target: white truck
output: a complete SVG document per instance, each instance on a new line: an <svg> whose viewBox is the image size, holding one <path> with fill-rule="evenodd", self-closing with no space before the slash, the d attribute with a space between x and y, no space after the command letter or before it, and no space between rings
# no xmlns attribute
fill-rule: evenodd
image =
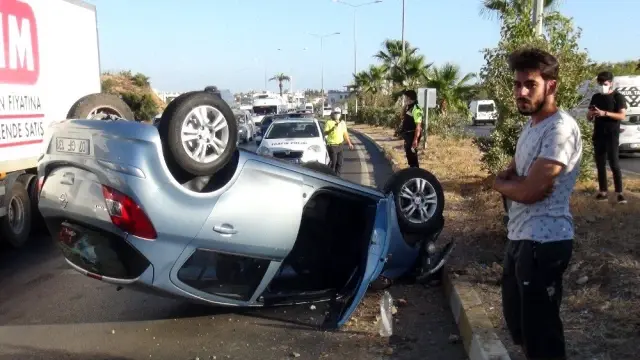
<svg viewBox="0 0 640 360"><path fill-rule="evenodd" d="M79 0L1 0L0 5L0 25L2 46L0 46L0 241L4 241L15 247L23 245L28 239L32 229L42 224L37 205L39 181L35 167L47 141L48 127L52 122L73 118L100 119L110 115L132 120L134 115L129 108L118 96L101 94L100 69L96 10L95 6ZM72 140L63 145L70 147L75 146Z"/></svg>

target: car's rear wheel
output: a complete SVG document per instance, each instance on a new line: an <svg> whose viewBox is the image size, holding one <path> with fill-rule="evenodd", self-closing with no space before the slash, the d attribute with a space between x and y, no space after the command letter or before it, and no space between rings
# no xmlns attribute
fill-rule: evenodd
<svg viewBox="0 0 640 360"><path fill-rule="evenodd" d="M21 248L29 239L32 217L32 213L31 202L26 188L22 182L15 181L5 199L7 206L7 215L0 219L0 232L3 236L5 241L14 248Z"/></svg>
<svg viewBox="0 0 640 360"><path fill-rule="evenodd" d="M133 112L130 108L120 97L110 94L98 93L84 96L77 101L70 109L67 115L67 119L90 119L101 120L111 117L115 117L130 120L136 120Z"/></svg>
<svg viewBox="0 0 640 360"><path fill-rule="evenodd" d="M438 230L439 224L438 218L442 215L444 208L444 193L441 184L433 174L426 170L418 168L405 168L393 174L384 186L382 190L386 193L393 193L395 202L397 215L400 226L403 231L413 233L417 232L426 233Z"/></svg>
<svg viewBox="0 0 640 360"><path fill-rule="evenodd" d="M236 149L238 137L238 127L232 111L228 104L219 97L211 93L202 91L196 91L183 94L174 99L166 108L158 125L158 131L162 139L167 165L175 177L182 178L189 176L203 176L212 175L221 169L228 163Z"/></svg>

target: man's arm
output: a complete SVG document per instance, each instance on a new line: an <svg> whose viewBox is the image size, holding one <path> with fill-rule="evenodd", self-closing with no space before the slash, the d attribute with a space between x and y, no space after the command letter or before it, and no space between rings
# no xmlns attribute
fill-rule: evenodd
<svg viewBox="0 0 640 360"><path fill-rule="evenodd" d="M517 174L515 158L513 158L510 163L505 170L501 171L497 175L498 178L509 179Z"/></svg>
<svg viewBox="0 0 640 360"><path fill-rule="evenodd" d="M344 139L347 143L350 149L353 149L353 145L350 139L350 136L349 136L346 124L346 122L342 122L341 124L343 125L343 135Z"/></svg>
<svg viewBox="0 0 640 360"><path fill-rule="evenodd" d="M509 179L497 178L494 183L494 189L513 201L525 204L532 204L542 200L552 193L555 180L562 172L567 165L576 150L576 144L579 136L573 128L565 123L559 123L545 136L541 148L542 149L536 161L533 163L526 176L515 176Z"/></svg>
<svg viewBox="0 0 640 360"><path fill-rule="evenodd" d="M623 95L617 92L614 94L614 98L616 103L616 111L614 112L605 112L604 116L607 116L611 118L616 120L621 121L625 120L626 116L626 110L627 108L626 101Z"/></svg>
<svg viewBox="0 0 640 360"><path fill-rule="evenodd" d="M415 106L412 113L416 127L415 133L414 136L413 143L416 144L422 131L422 127L423 113L422 109L417 106Z"/></svg>
<svg viewBox="0 0 640 360"><path fill-rule="evenodd" d="M329 134L334 131L337 125L338 124L333 123L336 125L331 126L331 122L333 122L333 121L327 121L325 124L324 128L324 132L325 134Z"/></svg>

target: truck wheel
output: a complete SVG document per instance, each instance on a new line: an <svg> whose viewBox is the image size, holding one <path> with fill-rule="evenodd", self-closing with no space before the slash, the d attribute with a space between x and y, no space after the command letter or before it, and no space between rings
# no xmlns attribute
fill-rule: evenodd
<svg viewBox="0 0 640 360"><path fill-rule="evenodd" d="M433 174L423 169L417 168L405 168L393 174L384 186L382 190L386 193L393 193L398 221L402 231L410 233L429 233L438 230L440 224L439 220L443 213L444 207L444 193L441 184Z"/></svg>
<svg viewBox="0 0 640 360"><path fill-rule="evenodd" d="M5 198L7 213L4 217L0 219L0 233L7 243L15 248L19 248L27 242L30 232L32 217L32 210L28 193L23 183L15 181L9 193Z"/></svg>
<svg viewBox="0 0 640 360"><path fill-rule="evenodd" d="M189 176L203 176L212 175L224 167L230 160L237 147L238 139L238 129L236 119L229 105L219 97L211 93L202 91L195 91L182 94L173 100L164 111L158 125L158 129L163 145L165 160L169 169L177 180Z"/></svg>
<svg viewBox="0 0 640 360"><path fill-rule="evenodd" d="M39 210L38 205L37 182L37 176L30 174L24 174L17 178L18 182L22 183L26 190L28 194L30 200L31 214L31 233L37 232L41 232L47 230L45 222Z"/></svg>
<svg viewBox="0 0 640 360"><path fill-rule="evenodd" d="M330 167L326 165L319 162L313 161L315 162L309 162L302 164L303 167L329 175L337 176L334 170Z"/></svg>
<svg viewBox="0 0 640 360"><path fill-rule="evenodd" d="M70 109L67 115L67 119L95 119L100 120L109 115L115 116L127 120L135 120L135 117L132 111L126 103L118 96L110 94L97 93L93 94L87 95L79 99Z"/></svg>

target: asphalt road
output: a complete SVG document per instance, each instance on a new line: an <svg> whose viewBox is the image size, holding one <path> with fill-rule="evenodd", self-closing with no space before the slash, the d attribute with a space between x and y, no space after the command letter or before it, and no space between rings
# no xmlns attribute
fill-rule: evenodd
<svg viewBox="0 0 640 360"><path fill-rule="evenodd" d="M54 359L116 359L120 360L137 359L284 359L288 358L311 359L379 359L384 357L386 346L376 334L343 331L326 333L317 329L324 307L321 303L313 310L308 306L250 310L228 309L192 304L179 299L169 299L127 290L117 291L115 287L83 276L68 267L47 236L33 238L25 248L18 250L0 249L0 360ZM462 346L449 344L448 337L457 330L439 288L423 292L421 315L409 321L419 334L410 346L404 345L392 354L395 359L431 358L456 360L465 358ZM388 165L372 144L364 145L354 137L358 149L346 152L343 176L356 182L382 182L389 174ZM402 334L403 328L399 327L395 334Z"/></svg>
<svg viewBox="0 0 640 360"><path fill-rule="evenodd" d="M624 175L633 176L640 176L640 155L625 155L620 158L620 165ZM466 131L468 131L476 136L481 137L489 136L491 131L493 130L493 126L489 125L483 125L481 126L468 126Z"/></svg>

